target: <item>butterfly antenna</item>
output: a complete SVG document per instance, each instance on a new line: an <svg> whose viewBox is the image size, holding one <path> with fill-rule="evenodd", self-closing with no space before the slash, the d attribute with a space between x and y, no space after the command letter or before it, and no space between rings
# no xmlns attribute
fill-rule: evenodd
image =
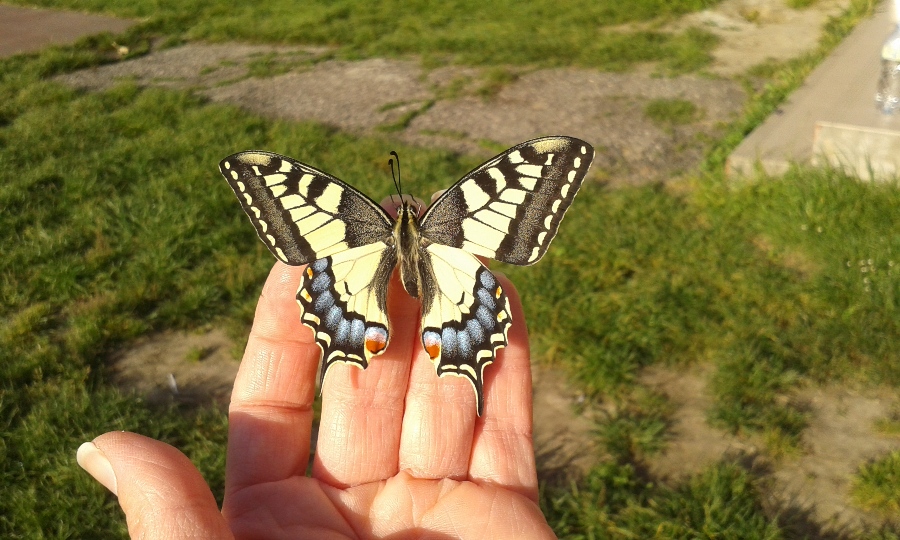
<svg viewBox="0 0 900 540"><path fill-rule="evenodd" d="M392 157L389 162L396 191L402 203L402 186L400 178L400 162L398 154L393 150L389 153ZM395 176L394 165L396 159L397 170L396 168L396 174Z"/></svg>

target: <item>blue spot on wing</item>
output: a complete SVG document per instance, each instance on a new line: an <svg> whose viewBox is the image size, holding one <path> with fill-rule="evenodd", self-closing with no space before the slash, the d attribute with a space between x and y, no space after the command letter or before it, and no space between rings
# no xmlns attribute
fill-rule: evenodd
<svg viewBox="0 0 900 540"><path fill-rule="evenodd" d="M483 286L488 289L492 289L496 287L497 282L493 275L488 271L481 271L480 274L480 281Z"/></svg>
<svg viewBox="0 0 900 540"><path fill-rule="evenodd" d="M339 322L336 330L334 334L334 340L337 345L345 347L349 345L349 340L351 333L351 323L347 319L342 317Z"/></svg>
<svg viewBox="0 0 900 540"><path fill-rule="evenodd" d="M493 294L489 291L483 288L477 290L477 296L481 304L492 310L496 308L496 302Z"/></svg>
<svg viewBox="0 0 900 540"><path fill-rule="evenodd" d="M310 290L316 293L320 293L324 292L328 290L332 283L332 279L327 273L322 273L315 276L312 281L310 285Z"/></svg>
<svg viewBox="0 0 900 540"><path fill-rule="evenodd" d="M328 310L325 320L326 327L330 330L335 331L340 323L343 319L343 312L341 308L335 305Z"/></svg>
<svg viewBox="0 0 900 540"><path fill-rule="evenodd" d="M473 352L468 331L461 331L457 333L457 341L459 350L458 355L462 357L467 359L472 358Z"/></svg>
<svg viewBox="0 0 900 540"><path fill-rule="evenodd" d="M447 352L448 351L455 351L457 347L457 334L456 330L450 327L443 327L441 334L441 339L442 343L443 351Z"/></svg>
<svg viewBox="0 0 900 540"><path fill-rule="evenodd" d="M329 259L319 259L310 264L310 266L315 273L320 273L324 271L329 265Z"/></svg>
<svg viewBox="0 0 900 540"><path fill-rule="evenodd" d="M489 331L493 330L496 323L494 312L483 305L476 310L475 315L478 321L482 327Z"/></svg>
<svg viewBox="0 0 900 540"><path fill-rule="evenodd" d="M471 319L466 322L466 326L467 332L471 338L472 342L476 344L480 344L484 341L485 337L484 329L480 323L477 320Z"/></svg>
<svg viewBox="0 0 900 540"><path fill-rule="evenodd" d="M365 324L363 320L359 319L354 319L351 321L350 334L350 342L354 344L359 344L363 343L365 336Z"/></svg>
<svg viewBox="0 0 900 540"><path fill-rule="evenodd" d="M319 297L315 299L314 308L314 312L327 312L335 303L334 297L331 292L326 290L327 291L322 292Z"/></svg>

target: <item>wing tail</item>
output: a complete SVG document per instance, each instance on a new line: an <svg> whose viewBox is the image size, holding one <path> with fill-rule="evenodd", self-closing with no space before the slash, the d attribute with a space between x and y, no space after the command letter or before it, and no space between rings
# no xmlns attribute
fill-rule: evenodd
<svg viewBox="0 0 900 540"><path fill-rule="evenodd" d="M472 385L476 396L477 414L482 416L484 408L484 369L495 360L497 350L508 345L507 332L512 320L508 298L495 276L472 255L454 248L433 244L426 249L433 273L425 278L423 298L422 336L423 346L434 363L439 376L452 375L466 378Z"/></svg>

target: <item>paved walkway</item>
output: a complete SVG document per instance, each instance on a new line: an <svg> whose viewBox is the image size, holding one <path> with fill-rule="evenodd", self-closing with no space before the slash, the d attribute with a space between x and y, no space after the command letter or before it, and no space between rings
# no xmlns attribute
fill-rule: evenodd
<svg viewBox="0 0 900 540"><path fill-rule="evenodd" d="M134 21L104 16L83 14L74 12L18 7L0 4L0 58L22 53L37 51L47 46L69 44L83 37L104 32L121 33L133 25Z"/></svg>
<svg viewBox="0 0 900 540"><path fill-rule="evenodd" d="M845 40L811 73L800 87L762 124L749 134L728 158L728 172L733 176L753 175L758 166L769 175L782 175L793 164L829 165L843 168L861 178L893 178L900 173L900 115L886 116L876 111L874 96L880 69L880 48L895 24L890 2L883 0L872 18L861 22Z"/></svg>

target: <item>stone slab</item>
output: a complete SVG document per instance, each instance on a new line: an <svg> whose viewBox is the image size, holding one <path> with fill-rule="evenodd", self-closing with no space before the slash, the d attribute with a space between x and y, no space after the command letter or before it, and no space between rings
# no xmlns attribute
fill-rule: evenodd
<svg viewBox="0 0 900 540"><path fill-rule="evenodd" d="M826 165L841 169L863 180L879 180L896 178L900 172L900 129L880 129L869 126L865 127L829 122L818 122L815 129L812 165Z"/></svg>
<svg viewBox="0 0 900 540"><path fill-rule="evenodd" d="M759 170L771 175L784 174L793 163L802 164L832 163L832 157L814 158L814 145L821 152L839 152L844 163L857 163L861 160L878 159L882 152L866 155L865 151L891 144L875 141L880 137L900 132L900 115L884 116L876 110L874 100L875 87L880 70L880 51L883 42L895 25L890 2L881 2L873 17L860 23L848 37L812 72L804 83L762 124L749 134L727 159L726 170L729 176L737 177L755 174ZM878 170L897 170L891 166L869 161ZM816 134L829 138L816 144ZM857 146L863 153L858 155L852 150ZM851 128L843 133L837 133L846 127Z"/></svg>
<svg viewBox="0 0 900 540"><path fill-rule="evenodd" d="M8 57L18 54L38 51L47 46L70 44L83 37L106 32L122 33L137 22L106 16L4 5L0 4L0 57Z"/></svg>

